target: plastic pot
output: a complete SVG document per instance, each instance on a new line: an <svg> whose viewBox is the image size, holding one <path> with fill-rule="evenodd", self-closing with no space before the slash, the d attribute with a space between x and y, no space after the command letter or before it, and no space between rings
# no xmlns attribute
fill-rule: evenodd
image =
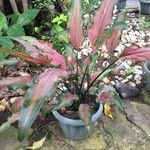
<svg viewBox="0 0 150 150"><path fill-rule="evenodd" d="M76 119L70 119L63 116L56 111L54 111L53 114L57 120L58 120L63 131L63 132L67 138L76 139L76 140L83 139L87 138L90 134L93 131L91 130L89 131L84 125L83 121L79 119L77 120L78 119L74 120ZM92 122L95 123L101 115L103 110L103 106L101 103L98 110L92 117Z"/></svg>
<svg viewBox="0 0 150 150"><path fill-rule="evenodd" d="M144 63L143 71L144 71L146 78L146 87L149 92L150 92L150 61L148 61Z"/></svg>
<svg viewBox="0 0 150 150"><path fill-rule="evenodd" d="M150 0L139 0L140 2L141 14L144 15L150 15Z"/></svg>
<svg viewBox="0 0 150 150"><path fill-rule="evenodd" d="M117 8L120 12L122 8L123 10L126 6L126 0L119 0L117 4Z"/></svg>

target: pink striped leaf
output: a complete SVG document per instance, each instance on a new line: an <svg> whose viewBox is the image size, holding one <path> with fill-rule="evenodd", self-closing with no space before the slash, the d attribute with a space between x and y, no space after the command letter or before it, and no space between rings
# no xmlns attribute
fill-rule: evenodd
<svg viewBox="0 0 150 150"><path fill-rule="evenodd" d="M54 65L58 65L62 68L60 69L64 69L65 71L66 67L66 63L64 58L63 55L62 55L52 48L52 47L49 43L41 41L36 40L32 41L34 40L30 41L29 42L33 45L37 47L37 48L41 50L41 53L48 56L49 60L51 60L51 64Z"/></svg>
<svg viewBox="0 0 150 150"><path fill-rule="evenodd" d="M22 108L21 109L19 124L19 135L18 139L21 141L23 140L36 117L37 117L38 113L40 110L44 102L48 99L49 99L55 90L60 79L67 76L67 72L61 69L56 69L52 68L54 69L48 69L43 73L39 76L37 82L33 88L28 90L27 94L26 94L24 103Z"/></svg>
<svg viewBox="0 0 150 150"><path fill-rule="evenodd" d="M0 80L0 86L8 85L17 84L26 84L31 81L32 77L31 79L31 76L24 76L20 77L11 77L4 79Z"/></svg>
<svg viewBox="0 0 150 150"><path fill-rule="evenodd" d="M74 0L73 7L70 15L69 22L69 39L72 45L77 49L78 49L82 46L83 40L83 33L81 21L80 5L80 0Z"/></svg>
<svg viewBox="0 0 150 150"><path fill-rule="evenodd" d="M101 5L99 9L96 13L94 17L94 21L93 23L88 30L88 36L93 46L95 46L98 35L99 37L102 34L107 25L111 23L112 18L112 14L115 3L116 5L116 0L103 0Z"/></svg>
<svg viewBox="0 0 150 150"><path fill-rule="evenodd" d="M83 121L86 126L90 126L91 124L91 118L92 118L89 104L85 103L87 104L80 104L79 107L79 111L78 109L80 117Z"/></svg>
<svg viewBox="0 0 150 150"><path fill-rule="evenodd" d="M136 46L131 46L127 48L126 48L121 55L122 58L128 59L136 61L145 61L150 60L150 47L144 47L140 48Z"/></svg>
<svg viewBox="0 0 150 150"><path fill-rule="evenodd" d="M107 38L106 44L105 44L107 49L109 53L112 53L114 49L118 46L120 40L121 30L120 28L115 28L113 32L112 33L111 37L108 39Z"/></svg>
<svg viewBox="0 0 150 150"><path fill-rule="evenodd" d="M56 107L54 107L53 111L55 111L59 110L64 107L66 107L72 105L73 101L78 99L78 96L75 94L73 94L69 92L65 93L60 96L60 98L59 102Z"/></svg>

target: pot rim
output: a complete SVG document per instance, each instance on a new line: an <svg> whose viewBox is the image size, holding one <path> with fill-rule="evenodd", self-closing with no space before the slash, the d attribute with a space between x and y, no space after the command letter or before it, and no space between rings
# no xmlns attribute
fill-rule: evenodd
<svg viewBox="0 0 150 150"><path fill-rule="evenodd" d="M84 124L82 120L80 119L70 119L65 117L61 115L59 115L61 114L56 111L54 111L52 112L55 117L56 118L62 123L69 125L78 126L84 126ZM92 122L95 123L102 113L103 109L103 104L100 103L98 111L92 116Z"/></svg>
<svg viewBox="0 0 150 150"><path fill-rule="evenodd" d="M150 3L150 0L139 0L140 2L145 3Z"/></svg>
<svg viewBox="0 0 150 150"><path fill-rule="evenodd" d="M148 61L144 63L144 68L146 72L150 72L150 69L148 69L148 64L150 67L150 61Z"/></svg>

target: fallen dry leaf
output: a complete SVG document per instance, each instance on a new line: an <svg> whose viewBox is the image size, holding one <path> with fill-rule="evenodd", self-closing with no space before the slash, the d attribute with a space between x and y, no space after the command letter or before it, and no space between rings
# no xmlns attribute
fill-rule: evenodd
<svg viewBox="0 0 150 150"><path fill-rule="evenodd" d="M113 118L111 105L110 103L105 103L104 106L104 112L106 116L111 118L112 120Z"/></svg>
<svg viewBox="0 0 150 150"><path fill-rule="evenodd" d="M4 111L8 106L8 103L5 98L1 100L0 103L0 111Z"/></svg>
<svg viewBox="0 0 150 150"><path fill-rule="evenodd" d="M46 136L41 139L41 140L34 142L32 146L26 148L28 149L35 150L40 148L44 143L46 139L47 134Z"/></svg>

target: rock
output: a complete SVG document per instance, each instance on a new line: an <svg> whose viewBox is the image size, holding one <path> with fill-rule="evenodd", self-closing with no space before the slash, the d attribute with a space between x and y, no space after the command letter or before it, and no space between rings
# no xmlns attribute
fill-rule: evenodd
<svg viewBox="0 0 150 150"><path fill-rule="evenodd" d="M20 149L24 147L27 147L29 143L26 139L22 142L19 142L17 139L18 134L18 130L15 128L11 126L10 125L9 129L1 133L0 134L0 149L3 150L16 150Z"/></svg>
<svg viewBox="0 0 150 150"><path fill-rule="evenodd" d="M40 150L81 150L86 149L101 150L105 149L107 145L106 144L104 139L98 127L99 126L95 127L94 131L87 139L81 140L73 140L66 138L62 132L62 131L59 126L58 123L56 123L52 125L52 134L50 139L45 142L43 146Z"/></svg>
<svg viewBox="0 0 150 150"><path fill-rule="evenodd" d="M150 148L150 143L149 143L147 135L139 128L138 127L127 120L126 115L123 114L118 111L114 108L115 110L114 114L113 112L114 118L114 120L107 118L104 116L101 117L101 121L99 122L99 126L101 126L101 130L100 131L103 136L104 136L107 143L108 144L106 150L149 150Z"/></svg>
<svg viewBox="0 0 150 150"><path fill-rule="evenodd" d="M126 102L125 109L125 110L127 114L128 119L135 123L138 126L145 131L145 134L146 132L149 137L150 135L150 113L149 109L150 111L150 106L147 106L149 105L133 102L128 102L130 101Z"/></svg>
<svg viewBox="0 0 150 150"><path fill-rule="evenodd" d="M135 82L136 81L142 80L142 77L139 75L135 75L134 78Z"/></svg>
<svg viewBox="0 0 150 150"><path fill-rule="evenodd" d="M139 95L140 94L138 89L135 87L122 83L118 82L120 83L116 83L114 86L122 97L125 98L134 97Z"/></svg>
<svg viewBox="0 0 150 150"><path fill-rule="evenodd" d="M122 63L118 66L115 68L118 70L122 70L130 68L130 67L127 62L124 62Z"/></svg>

